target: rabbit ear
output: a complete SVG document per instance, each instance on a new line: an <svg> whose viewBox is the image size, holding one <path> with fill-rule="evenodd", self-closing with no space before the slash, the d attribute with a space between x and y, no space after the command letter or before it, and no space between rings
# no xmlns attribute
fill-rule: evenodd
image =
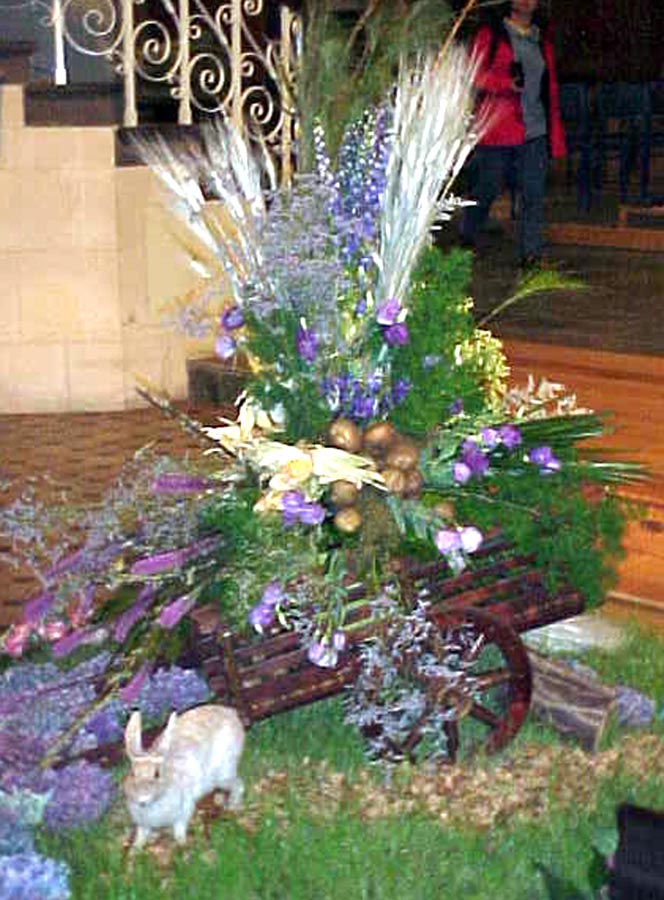
<svg viewBox="0 0 664 900"><path fill-rule="evenodd" d="M166 727L158 739L152 750L164 755L169 752L177 719L177 714L174 710L170 716Z"/></svg>
<svg viewBox="0 0 664 900"><path fill-rule="evenodd" d="M141 711L135 710L131 715L125 729L125 750L130 760L143 755L142 741L141 736Z"/></svg>

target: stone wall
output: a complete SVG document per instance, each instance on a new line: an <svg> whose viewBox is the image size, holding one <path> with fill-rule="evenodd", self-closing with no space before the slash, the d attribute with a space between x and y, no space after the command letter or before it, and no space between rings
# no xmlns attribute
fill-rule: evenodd
<svg viewBox="0 0 664 900"><path fill-rule="evenodd" d="M210 344L187 341L164 328L162 307L194 286L195 280L172 229L168 227L153 176L144 167L117 169L114 162L114 133L112 128L24 127L23 88L16 84L0 88L0 413L17 413L122 409L136 404L134 375L144 375L177 398L186 395L186 357L210 354Z"/></svg>

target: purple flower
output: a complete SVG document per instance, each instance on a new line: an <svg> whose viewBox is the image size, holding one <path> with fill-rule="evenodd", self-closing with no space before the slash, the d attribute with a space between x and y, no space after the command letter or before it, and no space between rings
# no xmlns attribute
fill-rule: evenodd
<svg viewBox="0 0 664 900"><path fill-rule="evenodd" d="M173 550L157 553L136 561L132 566L130 570L131 574L148 576L160 573L164 571L180 567L184 562L186 558L186 554L181 550Z"/></svg>
<svg viewBox="0 0 664 900"><path fill-rule="evenodd" d="M460 536L462 548L465 553L471 554L477 551L483 542L483 535L475 526L466 526L460 530Z"/></svg>
<svg viewBox="0 0 664 900"><path fill-rule="evenodd" d="M220 320L223 328L228 331L234 330L240 328L244 325L244 317L242 309L238 305L234 305L227 308L223 313Z"/></svg>
<svg viewBox="0 0 664 900"><path fill-rule="evenodd" d="M560 470L561 466L560 460L554 455L551 447L544 445L539 447L531 449L528 454L528 459L533 463L539 466L542 473L554 472Z"/></svg>
<svg viewBox="0 0 664 900"><path fill-rule="evenodd" d="M281 499L282 517L284 524L289 525L293 525L297 523L308 525L320 525L325 518L326 513L325 509L321 504L307 500L303 493L299 491L289 491L284 493Z"/></svg>
<svg viewBox="0 0 664 900"><path fill-rule="evenodd" d="M70 633L54 643L50 649L54 657L59 658L66 657L89 638L91 632L87 629L80 629Z"/></svg>
<svg viewBox="0 0 664 900"><path fill-rule="evenodd" d="M282 602L286 599L286 596L281 585L278 581L272 581L264 589L261 599L261 604L268 606L275 606Z"/></svg>
<svg viewBox="0 0 664 900"><path fill-rule="evenodd" d="M119 643L123 643L132 628L145 614L154 600L155 593L154 589L151 585L147 585L140 592L135 602L129 608L119 615L115 623L113 634L113 639Z"/></svg>
<svg viewBox="0 0 664 900"><path fill-rule="evenodd" d="M655 717L656 707L655 701L634 689L619 684L616 691L617 697L616 711L618 723L624 727L648 727Z"/></svg>
<svg viewBox="0 0 664 900"><path fill-rule="evenodd" d="M0 885L2 889L2 897L11 900L66 900L71 896L69 884L69 869L66 863L42 856L34 851L0 857Z"/></svg>
<svg viewBox="0 0 664 900"><path fill-rule="evenodd" d="M433 537L434 543L436 547L441 554L446 555L462 549L462 541L461 536L458 530L451 528L445 528L436 531Z"/></svg>
<svg viewBox="0 0 664 900"><path fill-rule="evenodd" d="M342 631L335 631L332 636L332 646L336 651L341 652L344 650L347 644L347 639L346 634Z"/></svg>
<svg viewBox="0 0 664 900"><path fill-rule="evenodd" d="M131 705L135 701L148 678L151 671L151 664L146 662L140 668L132 677L129 681L119 692L119 696L122 702Z"/></svg>
<svg viewBox="0 0 664 900"><path fill-rule="evenodd" d="M49 592L46 592L28 601L24 607L23 614L23 621L27 624L34 625L41 621L47 612L49 611L55 600L55 595Z"/></svg>
<svg viewBox="0 0 664 900"><path fill-rule="evenodd" d="M389 326L384 329L383 334L384 339L389 346L403 346L407 344L409 339L409 335L407 327L405 323L401 322Z"/></svg>
<svg viewBox="0 0 664 900"><path fill-rule="evenodd" d="M410 391L411 385L408 379L404 378L398 378L395 382L392 388L392 402L396 405L402 402L406 397Z"/></svg>
<svg viewBox="0 0 664 900"><path fill-rule="evenodd" d="M306 362L311 363L315 360L318 350L318 340L314 332L301 325L299 325L296 334L296 349L299 356Z"/></svg>
<svg viewBox="0 0 664 900"><path fill-rule="evenodd" d="M400 302L395 298L390 298L377 308L376 313L376 320L379 325L384 326L391 326L395 324L401 311Z"/></svg>
<svg viewBox="0 0 664 900"><path fill-rule="evenodd" d="M300 513L299 519L302 524L309 525L321 525L326 516L326 509L319 503L312 502L306 504L302 509Z"/></svg>
<svg viewBox="0 0 664 900"><path fill-rule="evenodd" d="M453 480L458 484L466 484L472 476L472 472L469 466L464 462L456 461L452 467Z"/></svg>
<svg viewBox="0 0 664 900"><path fill-rule="evenodd" d="M486 448L492 449L496 447L500 441L500 434L499 430L493 427L485 427L480 430L480 435L482 443Z"/></svg>
<svg viewBox="0 0 664 900"><path fill-rule="evenodd" d="M221 334L216 338L214 347L216 355L223 360L228 360L234 355L237 348L236 342L229 334Z"/></svg>
<svg viewBox="0 0 664 900"><path fill-rule="evenodd" d="M360 316L365 314L367 309L367 303L366 298L361 298L357 303L355 309L355 315Z"/></svg>
<svg viewBox="0 0 664 900"><path fill-rule="evenodd" d="M250 625L258 631L262 631L264 628L268 628L275 622L275 612L274 605L261 602L252 608L248 615L248 621Z"/></svg>
<svg viewBox="0 0 664 900"><path fill-rule="evenodd" d="M334 668L338 660L338 652L324 639L322 640L314 640L309 646L307 652L307 657L311 663L322 668Z"/></svg>
<svg viewBox="0 0 664 900"><path fill-rule="evenodd" d="M522 436L519 428L511 424L505 424L498 429L500 439L504 446L509 450L513 450L522 443Z"/></svg>
<svg viewBox="0 0 664 900"><path fill-rule="evenodd" d="M196 601L196 597L191 595L183 595L167 605L162 609L158 619L158 624L164 628L169 630L176 626L181 619L192 609Z"/></svg>
<svg viewBox="0 0 664 900"><path fill-rule="evenodd" d="M450 415L454 416L459 415L463 412L464 408L463 400L460 398L456 398L450 406Z"/></svg>
<svg viewBox="0 0 664 900"><path fill-rule="evenodd" d="M462 460L468 467L473 475L481 476L486 472L489 467L489 458L479 447L475 441L471 440L465 440L462 445Z"/></svg>
<svg viewBox="0 0 664 900"><path fill-rule="evenodd" d="M160 494L197 493L210 487L212 483L209 479L184 473L163 473L155 478L152 484L152 492Z"/></svg>

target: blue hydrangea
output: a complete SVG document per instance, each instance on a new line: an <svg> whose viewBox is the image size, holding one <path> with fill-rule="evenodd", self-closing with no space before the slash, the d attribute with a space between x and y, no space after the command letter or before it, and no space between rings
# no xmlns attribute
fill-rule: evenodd
<svg viewBox="0 0 664 900"><path fill-rule="evenodd" d="M44 857L37 853L32 852L0 857L0 900L67 900L71 895L69 885L69 869L65 863Z"/></svg>

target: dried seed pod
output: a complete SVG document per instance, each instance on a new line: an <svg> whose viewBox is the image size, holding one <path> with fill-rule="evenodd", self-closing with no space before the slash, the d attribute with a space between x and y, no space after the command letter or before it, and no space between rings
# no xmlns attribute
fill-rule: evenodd
<svg viewBox="0 0 664 900"><path fill-rule="evenodd" d="M362 443L362 438L360 430L351 420L340 418L332 422L329 428L329 441L332 446L346 451L352 453L356 453L361 449Z"/></svg>
<svg viewBox="0 0 664 900"><path fill-rule="evenodd" d="M341 508L346 507L353 506L359 498L359 489L354 483L347 481L337 481L332 484L330 493L330 497L334 505Z"/></svg>
<svg viewBox="0 0 664 900"><path fill-rule="evenodd" d="M406 474L401 470L393 468L387 468L381 472L387 488L391 493L402 494L406 487Z"/></svg>
<svg viewBox="0 0 664 900"><path fill-rule="evenodd" d="M409 471L417 468L419 461L419 453L416 446L407 440L400 438L390 449L387 455L386 464L388 468L398 469L402 471Z"/></svg>
<svg viewBox="0 0 664 900"><path fill-rule="evenodd" d="M396 437L396 431L393 425L388 422L377 422L367 427L363 436L363 441L365 449L371 453L384 452L392 443Z"/></svg>
<svg viewBox="0 0 664 900"><path fill-rule="evenodd" d="M404 496L411 497L418 497L421 492L423 484L423 478L419 470L415 469L405 473L406 484L404 491Z"/></svg>
<svg viewBox="0 0 664 900"><path fill-rule="evenodd" d="M340 510L336 514L334 518L334 523L337 529L342 532L347 534L351 534L357 531L360 527L362 523L362 516L359 510L355 507L350 506Z"/></svg>

